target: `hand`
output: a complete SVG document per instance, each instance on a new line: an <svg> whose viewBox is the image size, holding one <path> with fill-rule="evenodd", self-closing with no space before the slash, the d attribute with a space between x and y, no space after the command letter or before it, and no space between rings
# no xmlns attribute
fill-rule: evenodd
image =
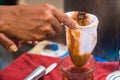
<svg viewBox="0 0 120 80"><path fill-rule="evenodd" d="M68 26L69 27L74 29L75 23L74 21L61 11L57 9L53 6L48 4L43 4L45 5L36 5L24 6L18 5L20 6L9 6L5 8L4 9L4 5L3 7L4 11L1 12L1 18L0 23L2 26L1 25L1 30L0 30L1 32L6 34L17 38L23 40L42 40L50 37L53 36L58 33L61 32L62 28L61 23Z"/></svg>
<svg viewBox="0 0 120 80"><path fill-rule="evenodd" d="M36 45L38 44L38 41L30 41L18 40L16 43L18 47L24 46L23 45L23 44L27 44Z"/></svg>
<svg viewBox="0 0 120 80"><path fill-rule="evenodd" d="M7 36L2 33L0 33L0 44L6 49L11 52L15 52L19 49L18 48L22 46L22 45L27 43L28 44L36 45L38 42L39 41L29 41L19 40L15 38L8 36Z"/></svg>

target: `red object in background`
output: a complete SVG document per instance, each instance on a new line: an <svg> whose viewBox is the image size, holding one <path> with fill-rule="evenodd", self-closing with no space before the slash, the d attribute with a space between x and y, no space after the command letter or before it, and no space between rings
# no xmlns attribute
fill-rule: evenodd
<svg viewBox="0 0 120 80"><path fill-rule="evenodd" d="M22 80L37 67L40 65L45 65L43 66L47 67L51 64L55 62L57 62L58 64L58 65L54 70L47 75L45 76L41 79L38 80L62 80L62 76L59 68L59 63L61 60L61 58L59 58L44 56L41 55L27 54L26 53L24 54L14 61L9 65L7 67L0 71L0 80ZM99 62L98 61L97 66L94 76L94 80L105 80L106 76L113 71L115 71L117 67L116 68L117 63L115 62Z"/></svg>
<svg viewBox="0 0 120 80"><path fill-rule="evenodd" d="M60 62L61 59L59 58L49 57L40 55L28 54L25 53L12 63L2 70L0 72L0 80L24 80L24 78L36 68L40 65L45 65L43 66L47 67L53 63L57 62L56 63ZM60 80L58 79L62 80L60 74L61 74L59 70L59 67L56 67L55 69L43 78L43 80L57 80L55 79Z"/></svg>
<svg viewBox="0 0 120 80"><path fill-rule="evenodd" d="M117 70L118 69L117 62L98 62L97 65L96 72L95 70L94 76L94 80L106 80L106 78L108 75L109 74L112 72Z"/></svg>

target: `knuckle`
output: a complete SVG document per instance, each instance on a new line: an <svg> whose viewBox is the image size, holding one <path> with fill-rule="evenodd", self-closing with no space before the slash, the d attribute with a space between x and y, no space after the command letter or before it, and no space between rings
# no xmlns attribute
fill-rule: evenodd
<svg viewBox="0 0 120 80"><path fill-rule="evenodd" d="M36 40L41 40L43 37L39 35L33 35L33 39Z"/></svg>
<svg viewBox="0 0 120 80"><path fill-rule="evenodd" d="M47 14L46 20L49 21L51 20L53 16L49 14L48 16Z"/></svg>
<svg viewBox="0 0 120 80"><path fill-rule="evenodd" d="M51 27L49 26L50 27L46 27L45 30L47 31L51 31Z"/></svg>
<svg viewBox="0 0 120 80"><path fill-rule="evenodd" d="M52 10L53 8L54 10L54 6L50 4L46 3L47 4L43 4L44 7Z"/></svg>
<svg viewBox="0 0 120 80"><path fill-rule="evenodd" d="M53 17L53 15L47 12L46 11L45 16L43 19L45 21L50 22Z"/></svg>
<svg viewBox="0 0 120 80"><path fill-rule="evenodd" d="M44 9L46 9L46 12L50 14L52 14L56 11L56 7L52 6L54 5L48 4L43 4Z"/></svg>

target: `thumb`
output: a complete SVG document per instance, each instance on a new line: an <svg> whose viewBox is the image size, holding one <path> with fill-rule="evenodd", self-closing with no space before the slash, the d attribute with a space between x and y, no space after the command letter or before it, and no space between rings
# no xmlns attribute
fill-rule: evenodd
<svg viewBox="0 0 120 80"><path fill-rule="evenodd" d="M1 33L0 34L0 44L5 48L11 52L16 52L18 49L15 43L11 40L5 35Z"/></svg>

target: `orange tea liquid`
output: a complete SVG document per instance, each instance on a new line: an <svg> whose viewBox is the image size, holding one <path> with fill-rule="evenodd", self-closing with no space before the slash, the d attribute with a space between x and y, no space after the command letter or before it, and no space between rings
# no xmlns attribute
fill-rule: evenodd
<svg viewBox="0 0 120 80"><path fill-rule="evenodd" d="M62 72L63 80L93 80L93 72L90 72L91 70L87 68L83 68L73 67L68 67L70 68L63 69ZM88 74L88 72L89 72L89 73ZM71 73L72 73L72 74L71 75Z"/></svg>

